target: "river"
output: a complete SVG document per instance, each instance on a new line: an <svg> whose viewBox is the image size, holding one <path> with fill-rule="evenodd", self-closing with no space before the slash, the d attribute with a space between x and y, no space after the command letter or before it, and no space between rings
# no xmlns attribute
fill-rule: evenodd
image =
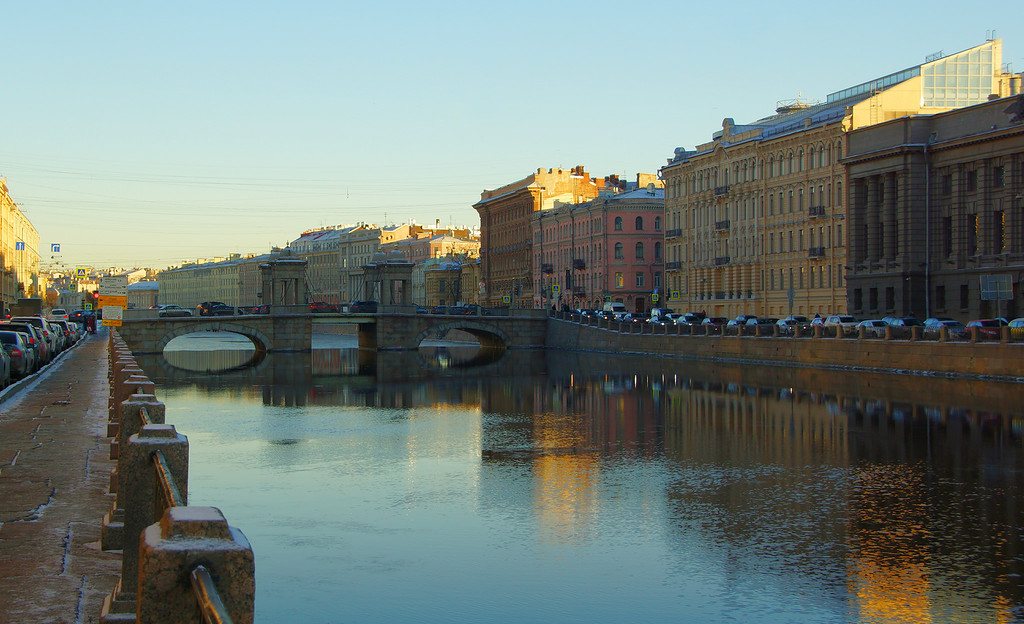
<svg viewBox="0 0 1024 624"><path fill-rule="evenodd" d="M314 354L274 355L246 368L250 353L221 337L179 345L177 353L139 359L167 406L167 421L190 438L189 503L216 506L250 539L256 556L258 622L830 622L1024 622L1023 384L542 351L509 352L497 359L475 359L471 349L450 347L405 354L360 354L344 339L322 337Z"/></svg>

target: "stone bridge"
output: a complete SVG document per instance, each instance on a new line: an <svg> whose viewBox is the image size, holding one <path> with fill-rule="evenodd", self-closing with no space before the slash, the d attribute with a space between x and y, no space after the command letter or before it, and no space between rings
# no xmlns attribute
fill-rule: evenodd
<svg viewBox="0 0 1024 624"><path fill-rule="evenodd" d="M541 348L545 346L548 317L545 311L518 309L501 311L503 315L431 315L385 309L379 314L332 314L278 313L267 315L244 315L225 317L158 318L148 310L126 315L118 331L134 354L162 353L165 346L176 337L203 331L227 331L245 336L253 342L258 352L301 352L310 350L314 328L335 325L357 325L359 348L378 351L396 351L417 350L422 340L435 338L452 330L461 330L474 336L486 348Z"/></svg>

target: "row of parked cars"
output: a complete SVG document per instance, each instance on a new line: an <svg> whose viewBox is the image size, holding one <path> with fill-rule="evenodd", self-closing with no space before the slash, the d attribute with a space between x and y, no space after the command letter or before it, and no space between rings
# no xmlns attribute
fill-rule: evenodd
<svg viewBox="0 0 1024 624"><path fill-rule="evenodd" d="M965 324L949 317L934 317L922 321L915 317L901 317L889 316L878 319L861 320L851 315L816 315L812 318L800 315L790 315L783 318L761 317L751 314L742 314L732 319L724 317L710 317L702 312L677 313L668 308L654 308L648 313L626 312L607 305L603 310L576 309L572 314L581 318L595 317L624 322L671 325L708 326L715 329L736 327L749 328L760 327L762 332L771 332L773 326L778 328L779 335L792 335L797 332L811 332L815 326L832 329L840 335L849 336L858 335L862 327L869 336L884 337L887 327L906 328L921 327L922 331L938 333L944 326L950 338L965 338L975 326L980 337L990 339L1000 339L1002 327L1009 326L1012 338L1024 338L1024 317L1011 320L1003 318L972 320Z"/></svg>
<svg viewBox="0 0 1024 624"><path fill-rule="evenodd" d="M85 335L85 325L70 320L71 315L62 310L55 310L48 317L38 316L16 316L0 323L0 342L4 346L0 353L0 386L5 387L11 383L34 373L51 361L60 353L73 345Z"/></svg>

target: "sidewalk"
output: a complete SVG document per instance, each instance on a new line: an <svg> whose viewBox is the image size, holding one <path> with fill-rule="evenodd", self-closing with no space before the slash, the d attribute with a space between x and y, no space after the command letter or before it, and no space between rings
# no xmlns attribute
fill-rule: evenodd
<svg viewBox="0 0 1024 624"><path fill-rule="evenodd" d="M106 433L108 385L107 378L107 332L103 330L83 340L33 379L5 392L0 407L0 623L97 623L103 597L112 590L120 570L120 552L102 552L99 547L101 518L112 502L107 490L112 463Z"/></svg>

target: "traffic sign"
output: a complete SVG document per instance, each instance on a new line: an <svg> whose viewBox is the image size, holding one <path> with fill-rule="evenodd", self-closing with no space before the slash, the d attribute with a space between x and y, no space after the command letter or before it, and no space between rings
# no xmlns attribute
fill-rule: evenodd
<svg viewBox="0 0 1024 624"><path fill-rule="evenodd" d="M77 267L76 270L76 279L88 278L88 269L85 267Z"/></svg>
<svg viewBox="0 0 1024 624"><path fill-rule="evenodd" d="M120 306L112 306L103 308L103 313L102 326L113 326L118 327L122 325L122 314L123 308Z"/></svg>
<svg viewBox="0 0 1024 624"><path fill-rule="evenodd" d="M103 295L99 295L98 300L98 307L106 309L107 307L114 306L127 307L127 296Z"/></svg>
<svg viewBox="0 0 1024 624"><path fill-rule="evenodd" d="M15 250L17 251L21 251L25 250L25 242L21 241L17 241L15 244Z"/></svg>
<svg viewBox="0 0 1024 624"><path fill-rule="evenodd" d="M560 285L556 284L551 285L552 290L552 294L557 296L560 292Z"/></svg>
<svg viewBox="0 0 1024 624"><path fill-rule="evenodd" d="M511 302L511 297L507 295L503 297L503 303L508 304Z"/></svg>
<svg viewBox="0 0 1024 624"><path fill-rule="evenodd" d="M99 294L102 296L106 295L111 296L116 296L127 297L127 275L115 276L101 277L99 281Z"/></svg>
<svg viewBox="0 0 1024 624"><path fill-rule="evenodd" d="M51 252L54 253L59 253L60 251L60 244L58 243L52 243L51 246Z"/></svg>
<svg viewBox="0 0 1024 624"><path fill-rule="evenodd" d="M657 292L653 292L651 297L652 301L652 302L657 303L659 300L659 295Z"/></svg>
<svg viewBox="0 0 1024 624"><path fill-rule="evenodd" d="M83 306L83 310L87 311L91 311L93 307L93 303L85 303Z"/></svg>

